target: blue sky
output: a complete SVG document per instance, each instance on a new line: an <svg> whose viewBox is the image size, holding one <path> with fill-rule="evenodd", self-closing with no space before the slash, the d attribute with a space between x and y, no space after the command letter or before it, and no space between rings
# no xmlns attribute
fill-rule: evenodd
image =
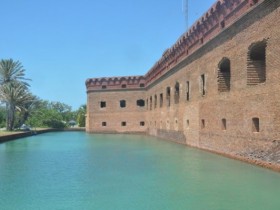
<svg viewBox="0 0 280 210"><path fill-rule="evenodd" d="M21 62L26 70L26 76L31 79L31 92L42 99L66 103L76 109L81 105L86 103L86 93L85 82L86 78L112 76L141 75L145 74L161 56L164 51L173 45L186 29L186 23L182 8L182 0L141 0L137 1L129 0L8 0L0 0L1 11L0 16L1 21L0 44L0 59L12 58ZM197 19L213 4L216 0L189 0L189 26Z"/></svg>

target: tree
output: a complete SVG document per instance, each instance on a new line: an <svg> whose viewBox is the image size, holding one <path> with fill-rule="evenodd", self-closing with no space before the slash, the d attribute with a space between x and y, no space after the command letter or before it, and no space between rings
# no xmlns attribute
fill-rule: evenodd
<svg viewBox="0 0 280 210"><path fill-rule="evenodd" d="M15 119L15 114L16 110L23 110L25 103L30 102L32 99L31 95L28 90L29 85L26 81L30 80L25 77L25 70L22 65L19 61L14 61L11 59L2 59L0 62L0 100L6 104L6 112L7 110L6 118L7 130L12 130L14 125Z"/></svg>
<svg viewBox="0 0 280 210"><path fill-rule="evenodd" d="M78 111L77 120L79 127L85 127L85 123L86 117L85 118L86 114L86 110L87 108L85 104L81 106L80 107Z"/></svg>
<svg viewBox="0 0 280 210"><path fill-rule="evenodd" d="M6 129L10 131L13 130L14 126L15 118L15 114L16 110L21 111L27 110L26 109L26 104L31 103L35 100L34 96L29 92L25 85L24 85L20 83L9 83L0 86L0 97L2 101L6 103L7 116L6 125Z"/></svg>
<svg viewBox="0 0 280 210"><path fill-rule="evenodd" d="M25 70L22 65L19 61L13 61L13 59L2 59L0 62L0 85L8 84L13 83L20 83L24 85L25 86L29 86L29 84L25 81L29 81L30 79L25 78Z"/></svg>

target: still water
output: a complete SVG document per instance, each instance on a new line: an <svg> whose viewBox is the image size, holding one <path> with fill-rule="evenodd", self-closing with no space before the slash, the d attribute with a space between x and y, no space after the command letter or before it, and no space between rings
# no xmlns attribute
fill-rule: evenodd
<svg viewBox="0 0 280 210"><path fill-rule="evenodd" d="M128 135L114 135L88 134L81 132L54 132L26 138L6 143L0 145L0 209L7 210L76 209L94 209L98 210L107 209L133 209L170 210L174 209L203 210L280 210L280 174L258 167L166 141L146 136Z"/></svg>

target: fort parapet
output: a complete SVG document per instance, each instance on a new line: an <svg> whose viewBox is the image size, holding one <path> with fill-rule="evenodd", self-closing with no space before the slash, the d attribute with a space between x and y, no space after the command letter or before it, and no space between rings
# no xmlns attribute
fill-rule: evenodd
<svg viewBox="0 0 280 210"><path fill-rule="evenodd" d="M263 162L268 165L273 164L280 168L280 97L279 93L280 87L279 59L280 55L280 0L219 0L179 38L175 44L164 52L162 56L144 76L135 76L100 78L91 78L86 81L87 93L87 123L86 128L88 132L109 132L124 133L139 132L164 138L185 144L227 155Z"/></svg>

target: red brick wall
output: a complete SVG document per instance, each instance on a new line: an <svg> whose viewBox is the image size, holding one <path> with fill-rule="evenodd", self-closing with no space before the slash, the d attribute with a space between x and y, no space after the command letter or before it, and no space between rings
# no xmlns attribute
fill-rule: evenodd
<svg viewBox="0 0 280 210"><path fill-rule="evenodd" d="M226 2L233 3L234 9L223 5L224 10L230 11L223 18L208 11L213 17L208 16L207 22L212 18L217 23L221 20L225 20L225 28L213 24L209 30L205 32L203 42L192 42L196 45L184 45L190 38L184 39L175 44L145 76L145 88L141 89L122 90L98 91L87 84L88 90L87 132L118 132L145 131L151 135L167 138L201 148L227 154L239 155L279 163L280 159L276 149L280 143L280 98L279 94L280 86L280 75L279 71L280 61L280 0L261 0L255 5L251 5L251 1L239 1L231 0ZM252 63L248 62L252 46L256 43L264 41L266 45L265 52L265 81L262 74L259 85L253 77L261 75L253 69L257 73L252 75ZM219 65L224 58L228 58L230 62L230 86L229 91L218 91ZM192 34L194 40L201 36L197 32L203 29L197 26L188 32L188 37ZM145 108L138 108L135 104L139 97L149 102ZM125 110L117 107L119 99L126 99L128 106ZM259 131L254 133L252 118L259 118ZM179 82L179 103L175 103L175 84ZM170 106L167 106L166 90L167 86L171 88ZM103 99L109 104L106 110L100 110L99 103ZM189 102L186 97L186 81L189 81ZM163 106L160 108L160 94L163 94ZM201 75L205 75L204 88L202 86ZM121 121L127 121L127 127L120 126ZM101 121L107 121L107 127L101 126ZM140 121L145 121L145 126L139 126ZM222 120L227 121L225 130ZM150 109L150 100L152 96L152 109ZM157 99L157 104L155 109L155 94ZM205 123L202 129L202 119ZM252 83L247 81L254 79ZM187 47L191 50L186 52ZM174 49L177 53L172 54Z"/></svg>

